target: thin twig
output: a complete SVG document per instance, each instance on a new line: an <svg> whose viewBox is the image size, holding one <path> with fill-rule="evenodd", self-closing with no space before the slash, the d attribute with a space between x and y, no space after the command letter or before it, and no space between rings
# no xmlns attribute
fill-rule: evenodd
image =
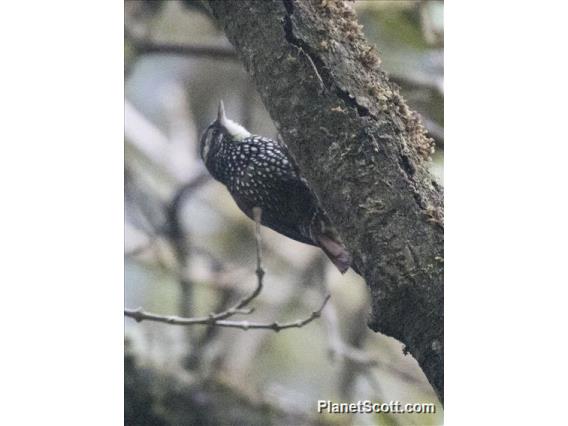
<svg viewBox="0 0 568 426"><path fill-rule="evenodd" d="M216 314L210 314L210 316L186 318L178 316L167 316L155 314L143 311L140 307L137 309L125 309L124 312L125 316L132 318L139 322L146 320L171 324L176 325L188 325L203 324L208 325L217 322L219 318L226 318L228 311L223 312ZM248 314L252 313L252 308L237 310L232 311L231 315L240 314Z"/></svg>
<svg viewBox="0 0 568 426"><path fill-rule="evenodd" d="M172 325L209 325L246 330L253 329L269 329L277 332L284 329L295 328L301 328L321 316L321 312L332 295L327 294L318 310L312 312L310 316L302 320L298 320L285 323L271 322L273 323L264 323L245 321L235 321L214 319L225 313L213 314L207 317L191 318L184 318L176 316L166 316L149 313L139 309L125 309L125 316L132 318L139 322L146 320L171 324ZM245 310L239 310L235 313L247 314L251 312L250 308Z"/></svg>
<svg viewBox="0 0 568 426"><path fill-rule="evenodd" d="M124 315L134 319L138 322L146 320L165 323L173 325L205 325L232 328L238 328L243 330L256 329L269 329L277 332L284 329L293 328L301 328L320 316L323 309L327 303L331 296L327 293L320 308L312 312L310 316L304 319L283 323L274 322L270 323L264 323L244 321L237 321L225 320L228 318L238 314L246 315L250 314L255 310L247 305L259 295L263 287L263 280L265 273L262 264L262 242L260 229L261 225L261 209L256 206L253 210L253 215L255 223L255 229L257 264L256 270L257 282L256 288L248 295L242 298L232 307L222 312L214 313L204 317L194 317L186 318L178 316L167 316L155 314L143 311L141 308L135 309L124 309Z"/></svg>
<svg viewBox="0 0 568 426"><path fill-rule="evenodd" d="M255 237L256 243L257 265L255 272L257 276L257 288L250 299L247 303L259 294L262 289L263 285L263 278L265 274L262 264L262 243L261 234L260 230L261 222L262 211L260 207L253 207L253 216L255 223Z"/></svg>

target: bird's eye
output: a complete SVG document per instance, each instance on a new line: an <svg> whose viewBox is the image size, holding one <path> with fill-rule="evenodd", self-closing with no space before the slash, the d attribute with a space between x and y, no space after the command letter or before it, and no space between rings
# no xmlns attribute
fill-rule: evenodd
<svg viewBox="0 0 568 426"><path fill-rule="evenodd" d="M204 133L202 137L200 147L202 160L206 161L210 151L213 146L221 141L222 135L220 131L215 127L209 127Z"/></svg>
<svg viewBox="0 0 568 426"><path fill-rule="evenodd" d="M212 130L208 131L206 139L206 142L205 142L207 146L210 146L213 141L215 138L216 131L214 129L210 129Z"/></svg>

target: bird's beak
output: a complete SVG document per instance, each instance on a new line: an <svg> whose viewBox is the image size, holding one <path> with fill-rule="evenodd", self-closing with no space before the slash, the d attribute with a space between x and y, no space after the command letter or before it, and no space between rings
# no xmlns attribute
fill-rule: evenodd
<svg viewBox="0 0 568 426"><path fill-rule="evenodd" d="M226 118L223 101L221 100L220 100L218 108L218 115L217 120L220 124L224 124L225 123L227 118Z"/></svg>

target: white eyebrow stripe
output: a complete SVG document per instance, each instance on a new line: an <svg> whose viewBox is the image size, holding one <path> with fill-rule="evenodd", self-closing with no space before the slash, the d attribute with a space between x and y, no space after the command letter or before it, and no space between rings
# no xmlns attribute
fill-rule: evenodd
<svg viewBox="0 0 568 426"><path fill-rule="evenodd" d="M221 124L227 131L233 139L238 140L242 140L252 135L242 126L235 122L229 119L225 118L221 122Z"/></svg>

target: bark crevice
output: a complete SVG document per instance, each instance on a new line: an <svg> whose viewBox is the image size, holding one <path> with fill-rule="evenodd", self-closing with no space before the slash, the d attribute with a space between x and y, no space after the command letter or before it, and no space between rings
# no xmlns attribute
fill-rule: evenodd
<svg viewBox="0 0 568 426"><path fill-rule="evenodd" d="M287 41L298 48L298 50L305 54L312 63L315 71L324 86L326 90L334 90L337 96L344 101L346 105L355 108L360 117L372 116L369 109L357 103L356 98L347 91L336 85L332 76L326 68L323 60L319 57L314 49L304 40L294 34L293 14L294 10L293 0L282 0L287 13L284 19L284 28Z"/></svg>

